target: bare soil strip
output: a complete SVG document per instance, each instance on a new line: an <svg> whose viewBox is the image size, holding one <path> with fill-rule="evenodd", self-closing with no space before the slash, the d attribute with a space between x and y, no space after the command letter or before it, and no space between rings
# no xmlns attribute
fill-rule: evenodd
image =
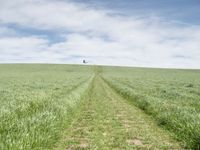
<svg viewBox="0 0 200 150"><path fill-rule="evenodd" d="M86 100L78 113L71 124L64 133L64 137L59 145L56 149L65 149L69 150L82 149L93 149L106 150L114 149L118 150L127 149L150 149L154 150L156 149L160 150L161 149L182 149L179 143L173 140L167 131L160 129L152 119L147 115L135 106L131 105L124 99L120 96L112 89L97 75L96 76L92 84L93 84L89 94Z"/></svg>

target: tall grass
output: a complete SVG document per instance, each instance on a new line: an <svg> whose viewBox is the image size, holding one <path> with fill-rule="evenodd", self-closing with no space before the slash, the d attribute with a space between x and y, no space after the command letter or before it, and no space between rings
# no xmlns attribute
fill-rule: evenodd
<svg viewBox="0 0 200 150"><path fill-rule="evenodd" d="M175 137L179 140L183 142L186 147L192 149L200 149L200 77L200 71L196 70L173 70L151 69L141 69L137 68L133 69L127 68L114 68L110 69L106 68L103 76L104 80L113 88L124 97L142 109L147 113L151 115L157 120L158 124L162 126L170 131L174 133Z"/></svg>
<svg viewBox="0 0 200 150"><path fill-rule="evenodd" d="M77 67L77 71L74 67L66 66L58 67L60 66L46 65L15 65L11 66L7 65L8 66L0 66L1 71L0 76L0 125L0 149L6 150L15 149L15 150L22 149L51 149L58 140L62 133L63 128L65 127L75 111L88 87L91 81L91 73L89 69L81 68Z"/></svg>
<svg viewBox="0 0 200 150"><path fill-rule="evenodd" d="M200 71L196 70L181 70L159 69L122 68L109 67L93 68L85 66L63 65L0 65L0 149L4 150L11 149L19 150L24 149L52 149L61 136L63 130L74 116L74 114L82 103L84 95L88 92L88 88L95 72L101 75L106 82L119 93L131 102L136 105L155 118L160 125L172 132L176 138L183 142L187 148L196 149L200 149Z"/></svg>

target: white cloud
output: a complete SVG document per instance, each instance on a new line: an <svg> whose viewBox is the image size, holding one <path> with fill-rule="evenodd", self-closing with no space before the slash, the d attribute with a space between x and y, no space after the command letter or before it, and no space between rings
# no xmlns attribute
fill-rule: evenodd
<svg viewBox="0 0 200 150"><path fill-rule="evenodd" d="M168 22L157 17L144 18L140 18L137 16L128 17L109 14L113 13L109 10L98 10L82 4L73 3L72 1L38 0L14 0L12 1L2 1L0 8L0 23L7 24L11 23L21 26L50 30L57 32L61 36L65 36L66 40L61 42L53 43L49 43L48 39L43 39L40 37L30 36L32 37L2 37L0 40L0 52L1 58L6 57L5 61L10 62L12 57L13 59L18 57L17 61L21 59L25 62L49 62L53 63L78 62L78 59L85 58L97 64L140 66L157 67L167 67L190 68L200 68L200 26L177 26L176 24ZM79 58L69 58L75 56L81 56ZM13 52L18 53L16 57ZM0 36L2 31L0 30Z"/></svg>

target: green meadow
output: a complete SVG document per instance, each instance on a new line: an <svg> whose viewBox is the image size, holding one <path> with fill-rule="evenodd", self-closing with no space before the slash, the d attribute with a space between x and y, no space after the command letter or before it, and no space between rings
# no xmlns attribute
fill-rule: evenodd
<svg viewBox="0 0 200 150"><path fill-rule="evenodd" d="M135 105L154 118L158 124L173 133L178 140L183 142L188 148L196 149L200 149L200 70L157 69L126 68L106 68L105 71L104 80L114 89L121 95Z"/></svg>
<svg viewBox="0 0 200 150"><path fill-rule="evenodd" d="M200 149L200 70L166 69L133 68L129 67L112 67L98 66L64 65L20 64L2 64L0 67L0 149L5 150L44 150L55 149L59 150L70 149L127 149Z"/></svg>

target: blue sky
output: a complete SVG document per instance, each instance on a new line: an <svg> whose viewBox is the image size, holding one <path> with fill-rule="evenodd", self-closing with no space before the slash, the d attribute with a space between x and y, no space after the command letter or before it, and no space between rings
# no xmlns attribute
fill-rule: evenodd
<svg viewBox="0 0 200 150"><path fill-rule="evenodd" d="M132 16L130 15L135 15L147 17L151 14L152 15L156 15L165 19L168 19L172 21L178 21L181 23L197 25L200 25L200 1L198 0L150 0L120 0L84 0L85 3L95 8L105 8L114 10L119 12L119 14L127 15ZM82 3L83 1L83 0L73 0L76 2Z"/></svg>
<svg viewBox="0 0 200 150"><path fill-rule="evenodd" d="M194 0L129 0L72 0L15 0L11 1L2 1L0 8L0 63L72 63L79 64L84 59L88 60L90 64L113 65L127 66L150 67L181 68L200 68L200 0Z"/></svg>

